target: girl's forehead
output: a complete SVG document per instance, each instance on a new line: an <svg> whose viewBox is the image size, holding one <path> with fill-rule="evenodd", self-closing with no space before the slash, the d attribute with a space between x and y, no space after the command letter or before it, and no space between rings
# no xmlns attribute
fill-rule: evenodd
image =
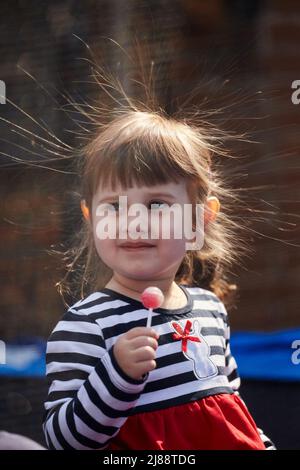
<svg viewBox="0 0 300 470"><path fill-rule="evenodd" d="M114 185L108 181L104 181L100 182L97 189L97 193L114 193L119 194L122 192L131 192L133 191L149 193L154 192L166 192L175 193L179 190L185 190L187 183L184 178L180 178L177 182L171 181L164 183L157 183L151 184L140 183L134 182L129 186L122 185L120 181L116 181Z"/></svg>

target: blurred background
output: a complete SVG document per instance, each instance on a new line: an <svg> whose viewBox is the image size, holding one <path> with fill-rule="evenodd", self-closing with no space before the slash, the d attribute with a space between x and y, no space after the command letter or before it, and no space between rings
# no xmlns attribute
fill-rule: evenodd
<svg viewBox="0 0 300 470"><path fill-rule="evenodd" d="M69 173L69 160L54 162L56 172L17 163L16 159L27 160L69 151L69 146L76 146L76 127L63 108L69 93L78 102L94 95L89 82L86 58L88 53L84 43L88 44L112 72L118 70L125 82L131 64L124 53L108 37L117 42L129 53L137 39L146 55L149 49L157 67L157 93L164 106L171 112L174 97L185 94L196 105L201 97L202 109L223 109L222 117L215 117L228 131L247 132L251 142L230 142L232 152L242 158L240 178L235 182L238 188L256 188L251 194L257 218L249 237L254 249L243 266L233 270L232 279L240 287L237 303L231 310L232 348L238 362L243 383L241 393L258 424L280 449L300 449L300 366L297 362L296 348L300 346L299 295L299 190L300 106L292 102L293 82L299 80L300 4L295 0L110 0L67 0L55 1L12 0L1 3L0 30L1 59L0 78L6 85L6 103L0 104L0 259L1 293L0 338L6 345L7 364L0 365L0 429L23 434L45 445L41 425L47 386L44 376L45 341L66 309L54 285L62 276L62 264L46 250L68 241L80 219L79 207L73 218L69 216L70 193L76 183L76 176ZM228 162L228 172L235 169L236 160ZM197 100L189 94L196 86L198 90ZM43 138L50 140L43 150Z"/></svg>

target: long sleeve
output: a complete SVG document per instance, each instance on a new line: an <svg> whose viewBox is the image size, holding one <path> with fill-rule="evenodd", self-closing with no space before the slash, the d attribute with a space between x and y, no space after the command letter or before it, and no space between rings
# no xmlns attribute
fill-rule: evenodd
<svg viewBox="0 0 300 470"><path fill-rule="evenodd" d="M238 395L245 405L247 407L244 401L240 395L239 390L241 382L236 361L231 352L230 345L230 327L228 319L228 315L225 307L223 303L219 301L220 303L220 312L224 315L225 327L225 342L226 340L225 349L225 364L226 374L228 378L230 385L234 391L235 394ZM257 428L260 436L267 450L275 450L276 448L274 444L264 433L262 429Z"/></svg>
<svg viewBox="0 0 300 470"><path fill-rule="evenodd" d="M69 309L53 331L48 341L46 354L47 370L47 377L50 384L43 421L43 428L47 444L50 449L104 449L117 433L126 420L130 411L135 405L145 385L146 376L143 381L132 380L120 369L113 355L113 348L107 351L100 327L91 317L76 310Z"/></svg>

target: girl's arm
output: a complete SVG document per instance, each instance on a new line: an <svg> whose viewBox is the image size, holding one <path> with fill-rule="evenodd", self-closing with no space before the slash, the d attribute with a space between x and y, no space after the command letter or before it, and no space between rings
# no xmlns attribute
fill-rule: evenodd
<svg viewBox="0 0 300 470"><path fill-rule="evenodd" d="M104 340L99 326L89 315L70 309L54 329L48 341L46 354L47 368L47 375L50 385L47 400L44 405L46 410L44 416L43 427L47 444L50 449L104 449L117 433L126 420L131 410L135 405L145 385L146 377L142 380L135 380L127 376L119 367L114 357L112 349L108 351L105 346Z"/></svg>
<svg viewBox="0 0 300 470"><path fill-rule="evenodd" d="M228 320L228 315L225 307L223 303L218 299L220 307L219 311L224 315L225 319L225 337L226 343L225 356L226 374L228 378L230 385L234 391L235 394L238 395L245 405L247 407L244 401L241 397L239 393L239 389L241 384L241 381L239 376L237 364L234 357L232 356L230 348L230 328ZM257 428L260 436L267 450L275 450L276 448L273 443L264 433L261 428Z"/></svg>

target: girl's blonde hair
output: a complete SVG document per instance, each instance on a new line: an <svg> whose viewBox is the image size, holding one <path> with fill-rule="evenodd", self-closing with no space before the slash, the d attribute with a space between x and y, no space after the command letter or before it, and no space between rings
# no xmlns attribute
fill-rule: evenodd
<svg viewBox="0 0 300 470"><path fill-rule="evenodd" d="M125 189L133 184L150 186L156 184L162 184L182 178L186 180L189 195L193 203L203 204L206 197L212 195L218 197L222 207L215 221L209 223L205 230L205 240L203 248L199 251L188 251L185 256L175 276L175 282L183 284L202 287L211 290L228 305L232 298L232 294L236 289L236 285L228 282L227 273L231 265L237 260L243 249L237 233L239 227L231 216L236 197L230 188L226 188L220 171L214 163L214 155L225 152L214 143L215 135L211 135L206 126L200 124L195 119L186 117L182 118L170 117L161 108L155 109L128 98L126 104L111 113L106 123L100 120L91 138L81 149L77 159L78 164L76 170L80 176L80 188L78 199L84 200L91 213L92 198L100 183L110 182L114 189L117 182ZM64 279L57 284L61 295L67 292L75 294L74 285L80 288L81 297L104 287L112 275L111 269L103 263L96 251L89 222L85 222L74 238L72 247L64 253L67 269ZM71 274L72 282L68 282Z"/></svg>

